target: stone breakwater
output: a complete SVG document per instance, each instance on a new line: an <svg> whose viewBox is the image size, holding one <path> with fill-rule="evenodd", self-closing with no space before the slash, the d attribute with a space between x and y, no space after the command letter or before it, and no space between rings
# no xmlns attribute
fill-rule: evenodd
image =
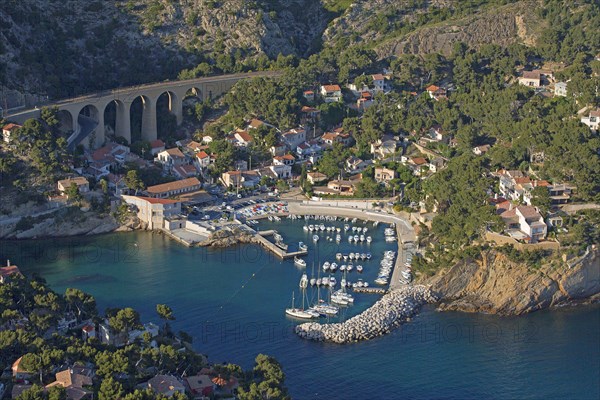
<svg viewBox="0 0 600 400"><path fill-rule="evenodd" d="M421 285L416 285L390 291L386 294L371 307L363 312L342 323L325 324L315 323L306 323L296 326L295 331L300 337L310 340L340 343L347 343L368 340L390 332L394 328L407 321L418 312L423 304L438 302L437 298L428 287Z"/></svg>

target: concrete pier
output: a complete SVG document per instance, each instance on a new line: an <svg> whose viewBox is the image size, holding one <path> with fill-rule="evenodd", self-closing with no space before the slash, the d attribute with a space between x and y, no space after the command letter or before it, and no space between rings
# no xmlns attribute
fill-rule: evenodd
<svg viewBox="0 0 600 400"><path fill-rule="evenodd" d="M308 254L308 250L300 250L292 252L288 252L282 249L264 237L267 236L271 236L276 232L272 230L267 231L260 231L256 233L255 238L262 246L271 251L276 255L282 259L286 259L298 256L303 256Z"/></svg>

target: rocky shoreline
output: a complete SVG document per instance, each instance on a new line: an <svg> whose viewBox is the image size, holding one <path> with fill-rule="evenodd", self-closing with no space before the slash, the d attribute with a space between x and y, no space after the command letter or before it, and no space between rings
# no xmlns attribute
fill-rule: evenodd
<svg viewBox="0 0 600 400"><path fill-rule="evenodd" d="M342 323L325 324L315 323L306 323L296 326L295 333L302 338L309 340L331 342L341 344L369 340L390 332L394 328L411 319L420 309L424 304L437 302L439 298L425 285L416 285L394 290L387 293L370 308Z"/></svg>

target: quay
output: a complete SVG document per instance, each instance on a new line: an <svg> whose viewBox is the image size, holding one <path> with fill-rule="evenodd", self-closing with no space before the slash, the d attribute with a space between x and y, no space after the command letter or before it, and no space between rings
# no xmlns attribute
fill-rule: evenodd
<svg viewBox="0 0 600 400"><path fill-rule="evenodd" d="M258 243L267 249L271 251L276 255L282 259L293 258L291 257L302 256L309 254L307 250L300 250L292 252L288 252L275 245L275 244L267 239L266 236L270 236L274 235L275 231L273 230L269 230L267 231L262 231L256 232L255 237Z"/></svg>

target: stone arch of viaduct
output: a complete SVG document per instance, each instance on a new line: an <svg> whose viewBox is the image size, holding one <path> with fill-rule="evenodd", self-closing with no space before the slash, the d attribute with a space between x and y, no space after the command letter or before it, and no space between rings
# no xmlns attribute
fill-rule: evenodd
<svg viewBox="0 0 600 400"><path fill-rule="evenodd" d="M143 106L142 125L141 131L143 140L156 140L158 135L157 128L157 102L160 96L167 94L169 101L169 111L174 114L178 125L183 122L183 99L190 90L202 100L217 97L230 90L235 83L242 79L257 77L268 77L279 76L280 72L272 71L225 75L178 81L169 81L112 90L57 102L47 106L56 106L63 118L70 119L70 124L73 132L68 141L71 148L81 143L86 147L99 147L105 140L105 127L104 114L107 107L114 102L116 114L115 127L115 134L122 137L131 143L131 132L130 107L136 98L141 98ZM22 123L26 118L39 117L39 109L22 112L8 118ZM95 132L95 139L92 144L84 139Z"/></svg>

